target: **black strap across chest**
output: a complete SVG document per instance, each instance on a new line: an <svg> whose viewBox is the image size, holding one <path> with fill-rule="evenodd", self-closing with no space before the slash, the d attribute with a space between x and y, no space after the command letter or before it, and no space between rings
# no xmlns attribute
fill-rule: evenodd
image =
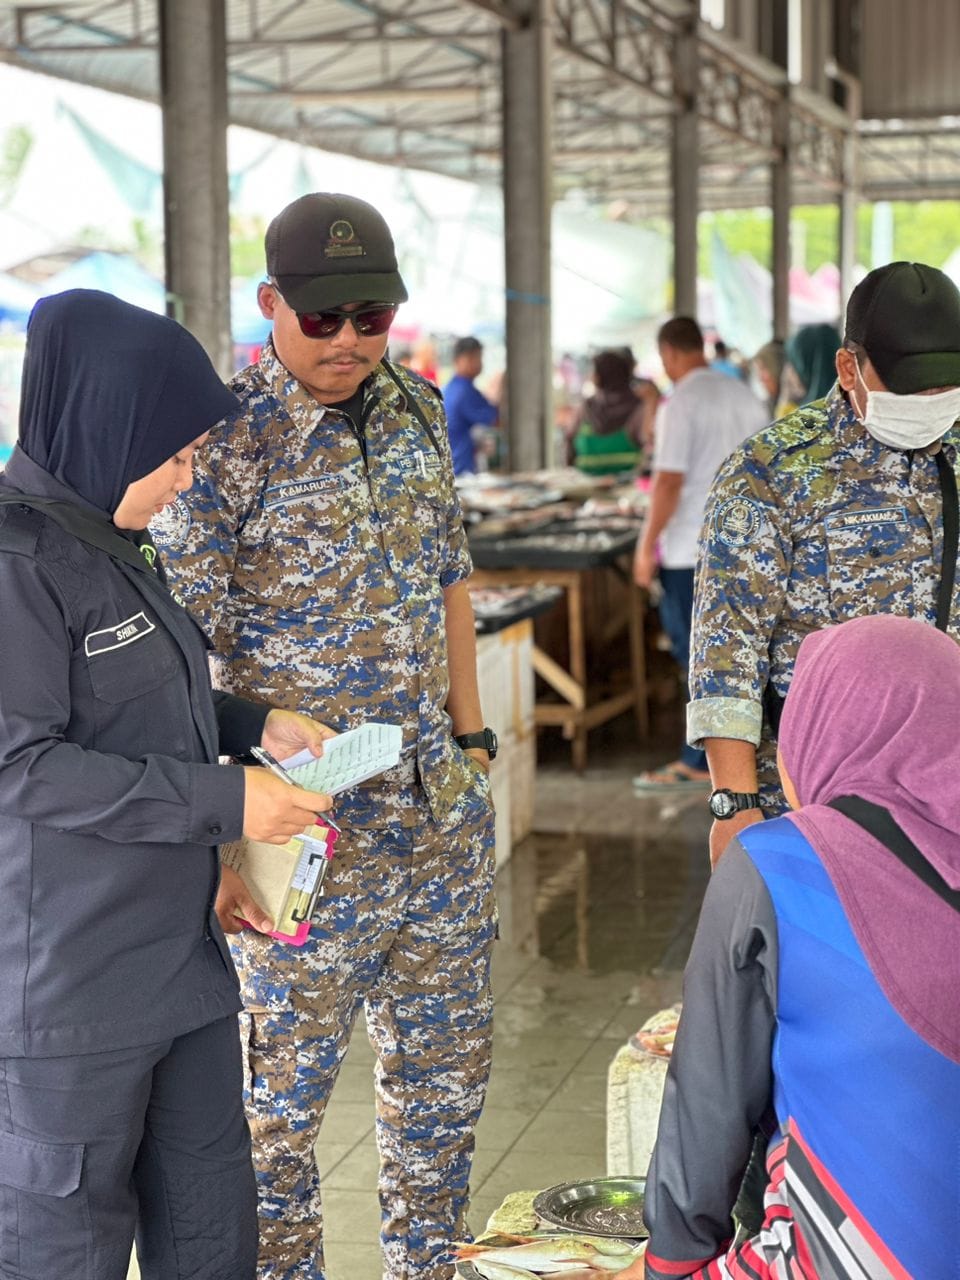
<svg viewBox="0 0 960 1280"><path fill-rule="evenodd" d="M936 628L947 632L950 619L960 539L960 503L955 472L941 447L934 456L936 463L941 494L943 529L943 551L936 603ZM778 734L785 695L781 695L769 680L763 692L763 706L774 734Z"/></svg>
<svg viewBox="0 0 960 1280"><path fill-rule="evenodd" d="M951 887L901 829L887 809L856 796L841 796L828 803L830 807L845 815L880 842L909 870L929 888L956 911L960 912L960 891Z"/></svg>
<svg viewBox="0 0 960 1280"><path fill-rule="evenodd" d="M960 505L954 468L945 457L942 446L935 455L942 498L943 533L943 553L937 601L936 628L946 631L949 623L958 553L958 536L960 532Z"/></svg>
<svg viewBox="0 0 960 1280"><path fill-rule="evenodd" d="M121 534L114 526L77 506L68 502L26 494L0 494L0 504L18 505L36 509L46 515L67 532L78 539L141 571L150 572L151 567L148 561L139 551L135 543Z"/></svg>
<svg viewBox="0 0 960 1280"><path fill-rule="evenodd" d="M402 392L407 406L416 418L428 437L438 457L442 458L442 452L436 434L417 402L415 397L399 376L389 361L382 359L381 364L387 374Z"/></svg>

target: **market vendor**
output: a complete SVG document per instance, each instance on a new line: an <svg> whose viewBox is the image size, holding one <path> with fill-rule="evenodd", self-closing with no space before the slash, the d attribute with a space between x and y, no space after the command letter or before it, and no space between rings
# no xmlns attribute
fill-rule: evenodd
<svg viewBox="0 0 960 1280"><path fill-rule="evenodd" d="M660 397L655 384L645 379L635 386L633 380L633 360L621 350L600 351L594 358L592 379L595 392L583 401L573 423L568 442L567 462L592 475L629 473L640 469L643 459L653 448L653 423Z"/></svg>
<svg viewBox="0 0 960 1280"><path fill-rule="evenodd" d="M651 1236L645 1259L646 1280L796 1277L800 1280L895 1277L948 1280L956 1277L956 1153L960 1144L960 859L960 650L951 638L917 620L873 615L815 633L802 643L781 723L780 769L792 814L742 830L720 861L709 885L684 982L684 1001L648 1177L645 1217ZM734 1203L757 1129L769 1131L764 1223L757 1234L732 1246ZM645 1272L637 1263L619 1275L635 1280Z"/></svg>

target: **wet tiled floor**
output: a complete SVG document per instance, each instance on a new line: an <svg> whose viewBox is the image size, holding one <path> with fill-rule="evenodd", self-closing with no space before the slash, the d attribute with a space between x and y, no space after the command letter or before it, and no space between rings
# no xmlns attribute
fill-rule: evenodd
<svg viewBox="0 0 960 1280"><path fill-rule="evenodd" d="M638 748L626 717L591 735L589 768L582 778L571 772L568 749L557 739L543 741L537 778L535 834L518 847L497 878L502 930L494 961L495 1025L494 1066L485 1110L479 1125L472 1183L471 1226L477 1231L508 1193L605 1173L607 1068L619 1047L649 1015L679 998L681 975L708 875L706 792L666 798L637 798L630 784L634 772L667 759L679 732L672 715L661 713L663 721L648 750ZM334 1092L318 1149L323 1178L328 1280L380 1280L372 1053L360 1021Z"/></svg>
<svg viewBox="0 0 960 1280"><path fill-rule="evenodd" d="M618 1049L649 1015L679 998L681 976L708 875L705 792L664 799L635 797L630 779L640 768L663 761L669 750L640 751L625 719L606 734L591 735L590 768L581 779L572 773L562 744L543 744L549 761L538 768L535 834L519 847L497 877L502 930L494 962L495 1024L494 1066L485 1110L479 1125L472 1183L471 1226L478 1231L508 1193L605 1173L607 1068ZM379 1280L381 1273L377 1244L376 1153L373 1132L372 1053L360 1025L334 1093L319 1148L324 1169L328 1280Z"/></svg>

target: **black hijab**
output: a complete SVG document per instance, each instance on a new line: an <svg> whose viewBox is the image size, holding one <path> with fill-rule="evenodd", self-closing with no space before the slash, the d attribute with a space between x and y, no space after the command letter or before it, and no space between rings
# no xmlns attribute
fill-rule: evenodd
<svg viewBox="0 0 960 1280"><path fill-rule="evenodd" d="M129 485L153 471L237 408L237 398L224 386L199 342L179 324L95 290L73 290L39 300L30 317L22 382L19 446L30 459L89 504L111 518Z"/></svg>

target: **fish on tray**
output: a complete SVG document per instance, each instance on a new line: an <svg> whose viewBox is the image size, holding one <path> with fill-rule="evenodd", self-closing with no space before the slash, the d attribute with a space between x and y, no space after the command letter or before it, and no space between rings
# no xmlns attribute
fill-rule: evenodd
<svg viewBox="0 0 960 1280"><path fill-rule="evenodd" d="M538 1237L501 1237L494 1243L463 1244L455 1246L454 1252L458 1259L469 1260L485 1280L525 1280L538 1276L562 1276L564 1280L599 1280L602 1274L622 1271L642 1252L643 1246L636 1247L625 1241L607 1238L564 1234Z"/></svg>

